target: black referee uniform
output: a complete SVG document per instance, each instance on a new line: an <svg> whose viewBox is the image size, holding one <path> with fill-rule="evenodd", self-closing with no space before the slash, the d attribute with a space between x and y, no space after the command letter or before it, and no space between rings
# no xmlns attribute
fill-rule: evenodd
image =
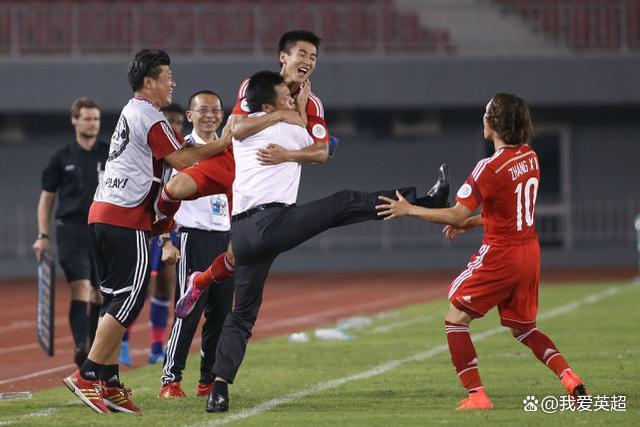
<svg viewBox="0 0 640 427"><path fill-rule="evenodd" d="M92 286L96 289L99 283L98 279L96 259L91 246L91 237L87 223L89 209L101 174L107 161L109 145L97 140L90 151L84 150L75 140L54 153L42 174L42 190L57 194L57 207L55 212L58 259L69 283L78 280L90 280ZM96 325L85 325L86 331L79 326L73 330L77 348L86 346L87 334L92 341ZM97 310L93 317L97 317Z"/></svg>

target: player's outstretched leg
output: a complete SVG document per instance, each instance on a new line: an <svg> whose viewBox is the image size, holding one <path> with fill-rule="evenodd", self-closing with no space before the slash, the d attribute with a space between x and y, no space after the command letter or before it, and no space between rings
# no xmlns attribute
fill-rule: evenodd
<svg viewBox="0 0 640 427"><path fill-rule="evenodd" d="M159 197L157 203L157 220L162 220L168 218L173 218L173 217L180 207L181 203L181 199L172 193L169 189L169 184L166 184L162 189Z"/></svg>
<svg viewBox="0 0 640 427"><path fill-rule="evenodd" d="M176 316L180 318L186 317L192 311L204 290L209 286L215 283L219 283L228 278L233 277L234 263L231 244L229 244L228 250L217 256L209 267L203 272L193 272L189 277L187 290L176 304Z"/></svg>
<svg viewBox="0 0 640 427"><path fill-rule="evenodd" d="M448 206L448 198L450 190L448 166L446 163L440 165L438 172L438 178L436 182L427 193L425 197L418 198L415 203L419 205L428 208L443 208Z"/></svg>
<svg viewBox="0 0 640 427"><path fill-rule="evenodd" d="M493 409L493 405L486 393L481 381L478 369L478 360L476 352L470 337L468 323L456 323L445 320L445 327L448 345L450 350L452 361L459 378L463 386L468 392L468 397L460 402L456 410L465 410L478 409L482 410Z"/></svg>
<svg viewBox="0 0 640 427"><path fill-rule="evenodd" d="M553 343L548 337L533 326L520 329L511 329L513 335L517 340L531 349L535 356L559 377L568 394L576 399L580 396L585 396L587 393L584 383L577 374L573 372L569 365Z"/></svg>

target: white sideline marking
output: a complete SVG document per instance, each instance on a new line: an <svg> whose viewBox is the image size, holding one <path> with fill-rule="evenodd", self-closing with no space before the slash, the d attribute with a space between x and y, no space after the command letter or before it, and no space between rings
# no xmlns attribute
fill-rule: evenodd
<svg viewBox="0 0 640 427"><path fill-rule="evenodd" d="M32 350L39 349L40 345L36 342L37 343L26 344L0 349L0 354L11 353L26 350ZM66 336L55 338L55 345L66 343L73 342L73 335L66 335ZM132 330L133 332L141 330L148 329L148 324L140 321L140 324L137 323L133 325Z"/></svg>
<svg viewBox="0 0 640 427"><path fill-rule="evenodd" d="M384 333L392 331L396 329L402 328L407 326L411 326L415 324L424 323L430 321L434 316L423 316L400 322L392 323L374 328L371 332L374 333Z"/></svg>
<svg viewBox="0 0 640 427"><path fill-rule="evenodd" d="M0 421L0 426L16 424L23 420L24 418L41 417L47 417L55 414L61 410L58 408L47 408L40 411L29 413L18 417L14 420Z"/></svg>
<svg viewBox="0 0 640 427"><path fill-rule="evenodd" d="M387 372L407 363L424 361L448 350L448 345L441 345L403 359L387 361L367 371L317 384L308 388L266 401L252 408L243 410L225 417L211 420L198 425L214 426L227 424L267 412L276 407L322 391L334 388L349 382L370 378ZM607 297L620 293L621 287L617 286L604 291L588 295L580 300L569 303L547 311L538 316L538 320L548 319L562 315L577 309L587 304L593 304ZM499 327L475 334L472 341L476 342L495 335L509 331L506 327ZM627 289L638 288L636 284L624 287Z"/></svg>
<svg viewBox="0 0 640 427"><path fill-rule="evenodd" d="M35 372L21 376L7 379L0 381L0 385L14 382L32 378L60 371L68 370L72 368L77 368L77 364L73 363Z"/></svg>
<svg viewBox="0 0 640 427"><path fill-rule="evenodd" d="M422 301L422 298L432 295L431 291L425 291L421 293L415 293L411 295L399 295L391 298L386 297L358 304L353 305L336 307L321 311L311 313L296 317L266 322L257 324L261 331L267 331L279 328L285 326L302 325L324 321L328 320L332 316L348 313L355 311L361 311L365 309L376 309L391 304L410 302L410 303Z"/></svg>

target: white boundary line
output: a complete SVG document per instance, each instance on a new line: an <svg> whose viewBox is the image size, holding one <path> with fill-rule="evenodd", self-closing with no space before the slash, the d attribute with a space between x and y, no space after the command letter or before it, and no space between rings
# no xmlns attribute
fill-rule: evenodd
<svg viewBox="0 0 640 427"><path fill-rule="evenodd" d="M434 316L430 315L431 316L422 316L402 321L376 327L369 332L373 333L386 333L398 329L417 324L430 322Z"/></svg>
<svg viewBox="0 0 640 427"><path fill-rule="evenodd" d="M337 387L346 383L370 378L387 372L408 363L424 361L448 350L448 345L441 345L403 359L391 360L383 363L367 371L317 384L308 388L266 401L249 409L245 409L222 418L213 419L196 425L209 426L222 425L241 420L269 411L276 407L305 397L319 392ZM593 304L605 298L618 294L624 287L616 286L601 292L588 295L581 299L547 311L538 316L538 320L542 320L560 316L575 310L587 304ZM510 330L503 327L499 327L475 334L472 341L476 342ZM624 286L625 289L637 288L637 285Z"/></svg>

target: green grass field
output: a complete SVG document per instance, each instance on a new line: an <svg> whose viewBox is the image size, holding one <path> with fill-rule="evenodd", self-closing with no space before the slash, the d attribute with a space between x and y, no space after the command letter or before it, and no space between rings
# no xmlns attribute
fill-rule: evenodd
<svg viewBox="0 0 640 427"><path fill-rule="evenodd" d="M147 366L123 374L123 381L134 389L134 399L145 411L139 415L115 414L100 416L84 406L64 386L36 394L29 400L0 402L0 425L118 425L214 425L228 423L244 425L420 426L430 424L469 425L570 425L575 424L640 425L640 335L637 330L640 319L640 287L623 283L601 283L593 285L542 286L539 328L551 337L572 366L585 379L591 395L627 395L626 412L565 412L550 414L523 411L523 399L527 396L560 396L563 391L559 380L504 328L500 328L495 313L475 322L472 328L484 384L496 407L493 411L458 413L453 410L457 402L465 396L450 362L442 320L448 304L443 300L404 308L375 317L372 325L353 331L354 339L349 341L311 341L304 344L289 343L286 336L253 342L235 384L231 388L231 412L223 415L205 413L205 400L194 397L199 360L191 356L182 386L190 397L172 400L157 400L161 366Z"/></svg>

